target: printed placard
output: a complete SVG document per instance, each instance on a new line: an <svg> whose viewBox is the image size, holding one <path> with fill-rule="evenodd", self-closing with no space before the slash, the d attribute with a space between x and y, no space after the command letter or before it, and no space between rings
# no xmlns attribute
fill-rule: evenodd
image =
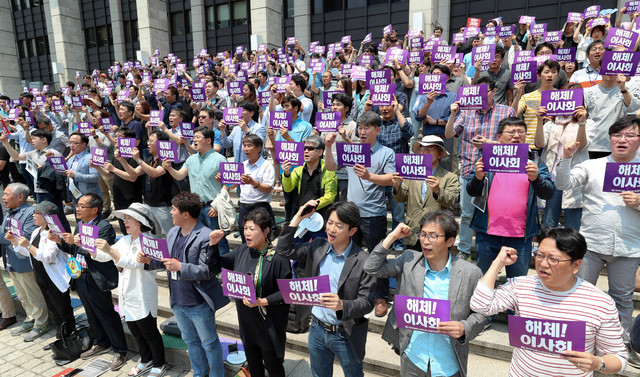
<svg viewBox="0 0 640 377"><path fill-rule="evenodd" d="M601 62L600 73L602 75L613 75L622 74L626 76L632 76L636 75L636 71L638 64L640 61L640 52L610 51L605 51Z"/></svg>
<svg viewBox="0 0 640 377"><path fill-rule="evenodd" d="M418 84L418 94L427 94L432 91L436 91L440 94L446 94L446 89L447 75L443 74L425 74L419 75Z"/></svg>
<svg viewBox="0 0 640 377"><path fill-rule="evenodd" d="M403 179L412 180L425 180L428 176L432 175L432 154L403 154L397 153L395 158L396 170Z"/></svg>
<svg viewBox="0 0 640 377"><path fill-rule="evenodd" d="M479 18L468 18L467 21L467 27L480 27L481 21L481 19Z"/></svg>
<svg viewBox="0 0 640 377"><path fill-rule="evenodd" d="M395 82L390 84L375 84L370 87L370 99L374 106L389 106L392 104L396 90L396 86Z"/></svg>
<svg viewBox="0 0 640 377"><path fill-rule="evenodd" d="M82 109L83 105L82 98L78 96L73 96L71 97L72 107L74 109Z"/></svg>
<svg viewBox="0 0 640 377"><path fill-rule="evenodd" d="M530 31L531 35L538 36L542 36L547 30L547 24L545 23L535 23L537 24L531 26L531 30Z"/></svg>
<svg viewBox="0 0 640 377"><path fill-rule="evenodd" d="M348 76L351 74L351 70L354 64L350 63L345 63L341 65L341 74L344 76Z"/></svg>
<svg viewBox="0 0 640 377"><path fill-rule="evenodd" d="M478 27L466 27L464 33L464 38L471 38L476 36L480 34L481 33L481 29Z"/></svg>
<svg viewBox="0 0 640 377"><path fill-rule="evenodd" d="M584 10L583 14L583 18L585 19L598 17L599 13L600 13L601 7L600 5L596 5L588 7Z"/></svg>
<svg viewBox="0 0 640 377"><path fill-rule="evenodd" d="M484 146L482 149L482 160L485 172L516 173L526 173L526 166L528 159L529 144L490 144Z"/></svg>
<svg viewBox="0 0 640 377"><path fill-rule="evenodd" d="M286 40L286 45L295 45L297 42L297 38L294 36L290 37L287 37Z"/></svg>
<svg viewBox="0 0 640 377"><path fill-rule="evenodd" d="M223 118L225 122L226 123L232 125L238 124L240 119L242 116L242 112L243 108L241 107L226 107L224 110L223 114Z"/></svg>
<svg viewBox="0 0 640 377"><path fill-rule="evenodd" d="M332 106L333 102L333 95L337 93L344 93L344 91L340 90L326 90L328 91L323 91L323 95L322 97L323 103L325 108L329 108Z"/></svg>
<svg viewBox="0 0 640 377"><path fill-rule="evenodd" d="M269 106L271 96L271 92L268 90L264 90L266 91L258 92L258 103L261 107L265 107Z"/></svg>
<svg viewBox="0 0 640 377"><path fill-rule="evenodd" d="M92 164L101 167L105 166L104 165L106 161L107 163L107 149L105 148L95 147L92 151L91 158Z"/></svg>
<svg viewBox="0 0 640 377"><path fill-rule="evenodd" d="M288 161L295 166L299 166L304 164L304 142L296 142L280 141L276 141L276 162L282 163Z"/></svg>
<svg viewBox="0 0 640 377"><path fill-rule="evenodd" d="M454 33L452 37L452 44L464 43L465 39L465 37L464 33Z"/></svg>
<svg viewBox="0 0 640 377"><path fill-rule="evenodd" d="M508 320L509 338L509 342L512 347L547 353L557 354L561 354L565 351L572 351L585 352L585 341L586 323L582 321L564 321L544 319L531 318L509 315Z"/></svg>
<svg viewBox="0 0 640 377"><path fill-rule="evenodd" d="M547 116L570 116L573 114L577 107L582 106L583 102L583 88L578 89L554 90L546 91L542 91L541 96L541 106L546 107L547 111Z"/></svg>
<svg viewBox="0 0 640 377"><path fill-rule="evenodd" d="M450 322L450 300L444 300L424 298L396 295L394 299L394 307L396 319L398 327L418 331L432 333L438 333L437 329L440 322Z"/></svg>
<svg viewBox="0 0 640 377"><path fill-rule="evenodd" d="M480 85L476 85L460 87L457 94L457 102L459 102L460 109L469 110L480 110L488 108L488 84L482 84Z"/></svg>
<svg viewBox="0 0 640 377"><path fill-rule="evenodd" d="M351 78L353 82L360 80L365 81L366 79L366 73L370 71L364 66L359 65L361 66L353 66L351 72ZM365 85L366 87L366 82Z"/></svg>
<svg viewBox="0 0 640 377"><path fill-rule="evenodd" d="M91 123L87 122L78 122L78 132L86 136L91 137L91 127L92 129Z"/></svg>
<svg viewBox="0 0 640 377"><path fill-rule="evenodd" d="M556 61L561 62L575 62L577 49L576 47L571 47L573 48L560 48L556 49Z"/></svg>
<svg viewBox="0 0 640 377"><path fill-rule="evenodd" d="M242 163L228 162L220 162L219 168L220 176L220 184L234 184L238 185L243 184L241 181L241 177L244 173L244 166Z"/></svg>
<svg viewBox="0 0 640 377"><path fill-rule="evenodd" d="M603 192L612 192L616 193L628 191L640 193L640 163L621 163L609 162L606 164L604 180Z"/></svg>
<svg viewBox="0 0 640 377"><path fill-rule="evenodd" d="M157 91L165 92L168 88L170 84L170 80L169 79L159 78L160 79L155 79L153 85L153 89L154 93L159 92Z"/></svg>
<svg viewBox="0 0 640 377"><path fill-rule="evenodd" d="M408 51L400 48L395 48L388 50L385 59L384 64L387 65L392 65L395 60L397 60L399 64L403 65L408 63L407 62L408 56Z"/></svg>
<svg viewBox="0 0 640 377"><path fill-rule="evenodd" d="M410 52L409 52L407 64L419 64L417 65L423 64L424 60L424 52L422 51L412 51Z"/></svg>
<svg viewBox="0 0 640 377"><path fill-rule="evenodd" d="M62 100L52 100L52 108L54 112L59 112L63 111L64 101Z"/></svg>
<svg viewBox="0 0 640 377"><path fill-rule="evenodd" d="M415 37L410 39L410 49L422 49L424 41L424 38L422 37Z"/></svg>
<svg viewBox="0 0 640 377"><path fill-rule="evenodd" d="M558 31L549 31L545 32L543 38L545 42L548 42L553 44L558 43L559 43L562 38L563 34L562 30Z"/></svg>
<svg viewBox="0 0 640 377"><path fill-rule="evenodd" d="M485 27L484 34L486 39L487 38L495 38L496 34L497 36L498 27L494 26L489 26L491 27Z"/></svg>
<svg viewBox="0 0 640 377"><path fill-rule="evenodd" d="M162 160L167 160L171 162L178 162L177 146L175 142L171 140L167 141L165 140L157 140L156 144L158 151L159 158Z"/></svg>
<svg viewBox="0 0 640 377"><path fill-rule="evenodd" d="M389 24L383 28L383 35L391 34L393 32L393 28L392 24Z"/></svg>
<svg viewBox="0 0 640 377"><path fill-rule="evenodd" d="M370 90L372 85L381 84L387 84L392 82L392 71L387 69L384 70L366 71L365 77L366 83L366 88Z"/></svg>
<svg viewBox="0 0 640 377"><path fill-rule="evenodd" d="M521 15L519 22L521 24L532 24L534 21L535 23L535 18L536 17L532 16Z"/></svg>
<svg viewBox="0 0 640 377"><path fill-rule="evenodd" d="M15 237L18 238L23 237L22 222L18 219L10 216L9 221L9 233Z"/></svg>
<svg viewBox="0 0 640 377"><path fill-rule="evenodd" d="M277 279L277 283L285 303L290 304L312 306L322 306L320 302L321 293L331 293L330 283L328 274L315 277L295 279Z"/></svg>
<svg viewBox="0 0 640 377"><path fill-rule="evenodd" d="M456 48L455 46L439 45L432 51L432 61L438 63L443 62L453 61L455 60Z"/></svg>
<svg viewBox="0 0 640 377"><path fill-rule="evenodd" d="M292 130L292 113L285 111L270 111L269 123L269 127L273 129L278 130L282 127L284 127L288 130Z"/></svg>
<svg viewBox="0 0 640 377"><path fill-rule="evenodd" d="M363 66L371 65L373 61L374 56L372 55L361 55L359 58L359 64Z"/></svg>
<svg viewBox="0 0 640 377"><path fill-rule="evenodd" d="M498 37L501 38L509 38L513 35L515 34L515 25L510 25L508 26L499 26L498 29Z"/></svg>
<svg viewBox="0 0 640 377"><path fill-rule="evenodd" d="M249 302L254 303L256 302L255 286L251 276L250 275L222 268L221 271L223 295L230 298L242 300L246 298Z"/></svg>
<svg viewBox="0 0 640 377"><path fill-rule="evenodd" d="M637 32L620 28L611 27L607 33L604 44L604 48L611 47L615 47L620 46L624 47L628 51L633 51L640 36Z"/></svg>
<svg viewBox="0 0 640 377"><path fill-rule="evenodd" d="M107 117L105 118L99 118L99 122L104 129L108 132L112 131L111 130L111 128L114 124L113 120L111 117Z"/></svg>
<svg viewBox="0 0 640 377"><path fill-rule="evenodd" d="M337 155L337 166L353 166L357 164L367 167L371 166L371 148L370 144L354 143L335 143Z"/></svg>
<svg viewBox="0 0 640 377"><path fill-rule="evenodd" d="M482 60L483 64L490 63L494 62L495 56L495 50L496 44L485 44L487 45L482 45L472 48L472 64L476 64L477 61Z"/></svg>
<svg viewBox="0 0 640 377"><path fill-rule="evenodd" d="M310 67L312 73L315 73L324 72L325 67L325 63L319 58L315 58L317 59L312 59L309 63L309 69Z"/></svg>
<svg viewBox="0 0 640 377"><path fill-rule="evenodd" d="M370 33L366 35L362 42L362 44L370 43L372 40L372 33Z"/></svg>
<svg viewBox="0 0 640 377"><path fill-rule="evenodd" d="M120 102L124 102L129 100L129 97L130 91L125 89L123 89L119 91L117 95L117 101Z"/></svg>
<svg viewBox="0 0 640 377"><path fill-rule="evenodd" d="M338 132L338 129L341 124L341 113L339 112L325 111L327 112L316 112L316 130L319 132Z"/></svg>
<svg viewBox="0 0 640 377"><path fill-rule="evenodd" d="M19 108L14 108L9 110L8 119L13 121L17 120L18 116L19 116L20 110Z"/></svg>
<svg viewBox="0 0 640 377"><path fill-rule="evenodd" d="M534 61L527 61L523 62L515 63L512 65L511 76L511 86L515 85L519 81L526 83L533 83L537 82L537 63Z"/></svg>
<svg viewBox="0 0 640 377"><path fill-rule="evenodd" d="M233 94L242 95L243 93L243 86L244 82L242 81L230 81L228 82L227 83L227 90L229 95L235 95Z"/></svg>
<svg viewBox="0 0 640 377"><path fill-rule="evenodd" d="M132 158L133 156L133 149L135 146L136 139L134 138L118 138L117 141L117 145L120 156L126 158Z"/></svg>
<svg viewBox="0 0 640 377"><path fill-rule="evenodd" d="M65 173L68 169L67 167L65 158L61 156L55 156L51 157L47 157L48 162L52 167L56 173Z"/></svg>
<svg viewBox="0 0 640 377"><path fill-rule="evenodd" d="M163 110L151 110L150 113L149 125L155 127L159 126L160 122L163 121L164 114Z"/></svg>
<svg viewBox="0 0 640 377"><path fill-rule="evenodd" d="M193 139L194 135L195 126L194 123L190 122L181 122L180 125L180 132L182 137L186 139Z"/></svg>
<svg viewBox="0 0 640 377"><path fill-rule="evenodd" d="M638 0L632 0L634 1L629 1L625 2L625 6L626 10L624 13L629 14L627 13L631 13L638 12L640 4L640 1Z"/></svg>
<svg viewBox="0 0 640 377"><path fill-rule="evenodd" d="M151 259L159 261L163 259L170 259L170 254L166 239L157 239L145 236L144 234L140 233L139 238L142 251L145 256Z"/></svg>
<svg viewBox="0 0 640 377"><path fill-rule="evenodd" d="M0 132L5 135L8 136L10 133L11 135L11 130L8 126L4 119L0 119Z"/></svg>
<svg viewBox="0 0 640 377"><path fill-rule="evenodd" d="M522 62L529 61L534 57L534 50L519 50L515 51L514 63L518 63Z"/></svg>
<svg viewBox="0 0 640 377"><path fill-rule="evenodd" d="M43 214L43 216L45 220L50 231L55 234L59 236L66 232L57 214L47 215Z"/></svg>
<svg viewBox="0 0 640 377"><path fill-rule="evenodd" d="M96 254L97 250L95 242L98 237L99 232L99 228L97 225L93 225L82 223L78 223L78 233L80 237L80 241L82 249L83 249L91 254Z"/></svg>
<svg viewBox="0 0 640 377"><path fill-rule="evenodd" d="M195 83L194 83L190 90L192 101L201 102L202 102L206 101L206 97L205 88L206 83L201 82L197 82Z"/></svg>

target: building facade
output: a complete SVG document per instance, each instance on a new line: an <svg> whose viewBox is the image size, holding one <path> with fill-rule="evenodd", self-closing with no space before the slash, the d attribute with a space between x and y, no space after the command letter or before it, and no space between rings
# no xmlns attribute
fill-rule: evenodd
<svg viewBox="0 0 640 377"><path fill-rule="evenodd" d="M428 36L436 25L443 25L446 38L466 24L467 17L480 18L485 21L502 15L504 24L516 24L521 14L536 16L537 22L546 22L550 31L561 29L569 11L578 11L597 3L604 9L624 6L624 0L352 0L0 0L0 65L0 93L15 97L26 87L39 87L47 83L57 88L74 79L76 70L86 74L97 68L105 70L116 60L121 61L146 59L158 48L163 56L171 51L187 63L195 53L206 47L211 52L234 49L241 44L255 50L258 44L265 43L270 47L281 47L286 37L295 35L303 47L313 40L324 44L338 42L343 35L350 35L357 48L367 33L372 32L374 40L381 39L383 27L391 23L398 29L399 35L404 36L409 28L422 29Z"/></svg>

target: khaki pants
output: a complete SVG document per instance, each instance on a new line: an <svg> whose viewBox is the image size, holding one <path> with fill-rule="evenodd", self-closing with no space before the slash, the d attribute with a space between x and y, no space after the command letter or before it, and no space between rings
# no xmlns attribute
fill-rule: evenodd
<svg viewBox="0 0 640 377"><path fill-rule="evenodd" d="M48 316L48 312L44 298L40 289L37 284L34 271L22 273L9 272L15 288L18 297L21 301L27 315L26 321L35 320L34 327L37 328L44 328L47 324Z"/></svg>
<svg viewBox="0 0 640 377"><path fill-rule="evenodd" d="M103 212L111 210L112 204L111 197L112 197L114 178L113 176L108 178L106 178L101 175L99 181L99 186L102 194L103 200Z"/></svg>
<svg viewBox="0 0 640 377"><path fill-rule="evenodd" d="M8 318L15 317L16 313L15 308L11 294L7 287L3 277L0 273L0 309L3 318Z"/></svg>

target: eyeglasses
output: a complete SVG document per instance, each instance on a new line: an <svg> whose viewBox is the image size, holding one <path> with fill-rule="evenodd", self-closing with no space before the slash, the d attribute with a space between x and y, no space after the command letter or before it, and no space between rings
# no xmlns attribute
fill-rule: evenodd
<svg viewBox="0 0 640 377"><path fill-rule="evenodd" d="M206 115L202 115L197 117L200 119L205 119L210 117Z"/></svg>
<svg viewBox="0 0 640 377"><path fill-rule="evenodd" d="M314 151L314 150L318 149L318 148L311 146L305 146L304 149L306 151Z"/></svg>
<svg viewBox="0 0 640 377"><path fill-rule="evenodd" d="M561 260L557 258L549 256L543 254L538 251L534 251L533 254L536 260L537 261L541 262L545 259L547 259L547 263L551 266L556 266L561 262L573 261L572 260L572 259Z"/></svg>
<svg viewBox="0 0 640 377"><path fill-rule="evenodd" d="M439 237L445 237L445 235L431 234L429 234L422 232L419 235L420 239L428 238L430 242L434 242L438 240Z"/></svg>
<svg viewBox="0 0 640 377"><path fill-rule="evenodd" d="M613 140L622 140L620 139L625 138L628 140L632 140L640 136L640 135L636 134L628 134L614 133L609 137Z"/></svg>
<svg viewBox="0 0 640 377"><path fill-rule="evenodd" d="M94 207L82 205L83 204L76 204L76 208L84 209L93 208L94 208Z"/></svg>
<svg viewBox="0 0 640 377"><path fill-rule="evenodd" d="M515 130L511 131L506 131L502 132L503 134L512 135L516 134L516 133L520 135L525 135L526 133L526 131L524 130Z"/></svg>

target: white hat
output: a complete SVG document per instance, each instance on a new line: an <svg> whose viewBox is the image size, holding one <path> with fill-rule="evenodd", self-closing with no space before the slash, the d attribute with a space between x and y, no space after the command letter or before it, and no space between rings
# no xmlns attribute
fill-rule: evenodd
<svg viewBox="0 0 640 377"><path fill-rule="evenodd" d="M420 146L425 146L434 145L439 147L443 153L441 157L445 157L449 156L449 152L444 148L444 144L443 140L439 137L434 135L426 135L419 141L414 142L412 149L415 154L419 153Z"/></svg>
<svg viewBox="0 0 640 377"><path fill-rule="evenodd" d="M151 233L158 235L162 234L162 229L160 225L155 217L148 207L149 206L139 203L132 203L128 209L118 210L114 211L112 214L116 217L124 220L124 216L128 215L133 218L139 222L143 225L151 229Z"/></svg>

